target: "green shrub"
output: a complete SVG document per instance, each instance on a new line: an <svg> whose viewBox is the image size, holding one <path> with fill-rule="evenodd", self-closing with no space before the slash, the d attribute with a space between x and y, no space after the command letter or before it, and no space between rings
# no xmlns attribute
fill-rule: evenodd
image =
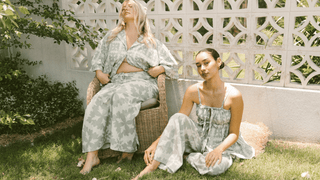
<svg viewBox="0 0 320 180"><path fill-rule="evenodd" d="M78 90L75 85L75 82L64 83L58 82L50 82L45 75L34 79L29 77L20 65L35 65L38 63L12 56L13 49L17 50L20 48L29 48L32 46L27 41L30 35L46 38L52 38L57 45L62 42L83 48L87 43L94 49L97 45L97 40L104 36L107 29L100 28L97 31L92 27L83 24L81 20L74 17L74 12L62 9L59 6L58 0L48 1L49 5L44 4L42 0L20 0L13 3L9 0L2 0L0 3L0 20L0 51L4 50L9 52L10 58L5 58L0 55L0 134L9 133L28 133L33 132L61 121L69 117L83 114L82 101L78 99ZM20 39L21 34L25 34L24 39ZM25 124L32 124L32 120L36 125L22 125ZM74 26L69 26L70 23Z"/></svg>
<svg viewBox="0 0 320 180"><path fill-rule="evenodd" d="M23 115L18 114L20 113L13 113L12 111L6 112L4 110L0 110L0 124L7 125L8 125L11 130L12 128L12 124L19 123L23 125L28 125L26 124L34 125L34 121L31 119L29 114Z"/></svg>
<svg viewBox="0 0 320 180"><path fill-rule="evenodd" d="M27 35L23 37L29 40L29 35L33 35L45 38L53 38L55 43L60 44L61 42L65 42L74 46L77 46L83 49L87 43L94 49L97 47L97 40L103 37L107 29L98 28L97 30L90 26L83 24L81 20L74 17L75 13L68 10L60 9L59 4L59 0L52 0L48 1L40 0L22 0L10 2L10 0L0 0L0 49L14 48L30 48L31 44L24 40L20 39L22 34ZM35 17L42 18L38 22ZM49 3L49 6L43 3ZM73 24L73 27L68 25ZM22 14L21 18L19 14Z"/></svg>
<svg viewBox="0 0 320 180"><path fill-rule="evenodd" d="M82 115L83 113L82 101L78 98L79 92L74 81L66 83L56 82L50 82L46 76L40 76L34 79L28 76L24 70L19 66L23 64L31 65L35 65L37 64L24 59L20 59L19 56L12 59L6 58L0 59L0 65L1 69L0 78L0 105L3 115L0 114L0 118L9 117L16 119L25 115L30 114L29 119L34 121L35 125L25 125L22 123L11 123L10 126L0 122L0 134L15 133L29 133L37 131L42 128L47 127L71 117Z"/></svg>

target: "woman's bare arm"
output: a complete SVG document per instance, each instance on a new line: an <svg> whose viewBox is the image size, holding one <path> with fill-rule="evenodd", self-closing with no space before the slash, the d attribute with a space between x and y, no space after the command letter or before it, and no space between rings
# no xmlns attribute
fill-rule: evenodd
<svg viewBox="0 0 320 180"><path fill-rule="evenodd" d="M195 102L198 97L197 91L197 87L196 84L194 84L187 88L187 89L185 93L182 105L179 111L179 113L186 114L184 115L189 116L192 110L194 102Z"/></svg>
<svg viewBox="0 0 320 180"><path fill-rule="evenodd" d="M165 72L165 70L163 66L157 66L149 68L148 72L151 76L155 78L159 76L157 75L161 75L160 74Z"/></svg>
<svg viewBox="0 0 320 180"><path fill-rule="evenodd" d="M96 76L100 82L100 83L104 85L110 82L109 76L111 75L103 73L101 70L96 70Z"/></svg>

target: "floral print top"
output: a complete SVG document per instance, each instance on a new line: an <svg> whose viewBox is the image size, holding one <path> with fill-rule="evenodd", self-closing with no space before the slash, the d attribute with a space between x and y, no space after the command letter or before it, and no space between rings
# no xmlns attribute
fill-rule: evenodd
<svg viewBox="0 0 320 180"><path fill-rule="evenodd" d="M199 85L198 88L199 104L197 104L196 109L196 114L198 118L198 123L202 128L201 134L203 142L201 149L202 152L215 149L216 147L220 145L229 134L229 129L231 117L231 111L223 108L224 103L226 100L230 92L235 90L235 88L226 82L227 90L223 101L221 107L212 107L204 105L201 102L200 94L199 89ZM249 159L253 157L255 152L253 148L245 142L240 131L239 136L237 142L235 143L224 152L229 153L244 159Z"/></svg>
<svg viewBox="0 0 320 180"><path fill-rule="evenodd" d="M125 58L129 64L138 68L148 71L150 67L163 66L165 70L165 74L169 77L174 79L178 78L177 62L176 61L166 46L162 43L159 40L155 39L156 43L156 47L154 49L152 46L148 47L142 42L143 36L141 35L133 45L128 49L127 47L125 30L121 30L112 42L107 42L108 37L111 33L111 31L100 41L94 56L92 60L91 67L90 71L102 70L102 73L109 74L111 79L116 73L121 64Z"/></svg>

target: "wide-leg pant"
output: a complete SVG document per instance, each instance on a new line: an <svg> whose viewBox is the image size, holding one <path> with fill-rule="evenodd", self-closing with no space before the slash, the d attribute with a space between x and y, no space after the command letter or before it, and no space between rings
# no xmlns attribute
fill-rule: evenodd
<svg viewBox="0 0 320 180"><path fill-rule="evenodd" d="M213 167L206 167L205 162L205 158L210 150L206 148L205 152L200 152L203 144L203 138L201 135L202 127L185 115L180 113L177 113L171 117L163 133L162 134L155 153L154 159L160 162L159 168L167 171L171 173L175 172L182 166L183 162L183 153L190 153L187 158L187 161L201 174L217 175L222 173L226 171L232 164L232 159L231 155L227 153L223 153L222 157L222 161L220 164L216 163Z"/></svg>
<svg viewBox="0 0 320 180"><path fill-rule="evenodd" d="M152 78L147 72L136 72L132 73L124 73L116 74L107 85L102 88L92 99L86 109L84 119L82 133L82 153L103 149L110 148L113 150L124 152L135 152L139 143L136 131L135 118L138 114L140 110L142 102L148 100L146 99L155 98L158 94L158 89L156 79Z"/></svg>

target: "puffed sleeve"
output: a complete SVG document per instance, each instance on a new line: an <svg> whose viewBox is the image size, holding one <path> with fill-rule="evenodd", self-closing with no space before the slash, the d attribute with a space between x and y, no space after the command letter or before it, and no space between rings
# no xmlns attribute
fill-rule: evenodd
<svg viewBox="0 0 320 180"><path fill-rule="evenodd" d="M96 49L93 57L91 61L91 66L90 71L96 72L94 71L99 70L100 70L104 71L104 65L107 58L108 45L107 42L106 42L109 35L109 33L106 34L100 41Z"/></svg>
<svg viewBox="0 0 320 180"><path fill-rule="evenodd" d="M178 79L178 70L177 66L178 64L175 59L172 55L168 49L164 44L159 41L157 41L157 46L159 62L159 65L164 67L165 70L165 74L169 77L173 79Z"/></svg>

